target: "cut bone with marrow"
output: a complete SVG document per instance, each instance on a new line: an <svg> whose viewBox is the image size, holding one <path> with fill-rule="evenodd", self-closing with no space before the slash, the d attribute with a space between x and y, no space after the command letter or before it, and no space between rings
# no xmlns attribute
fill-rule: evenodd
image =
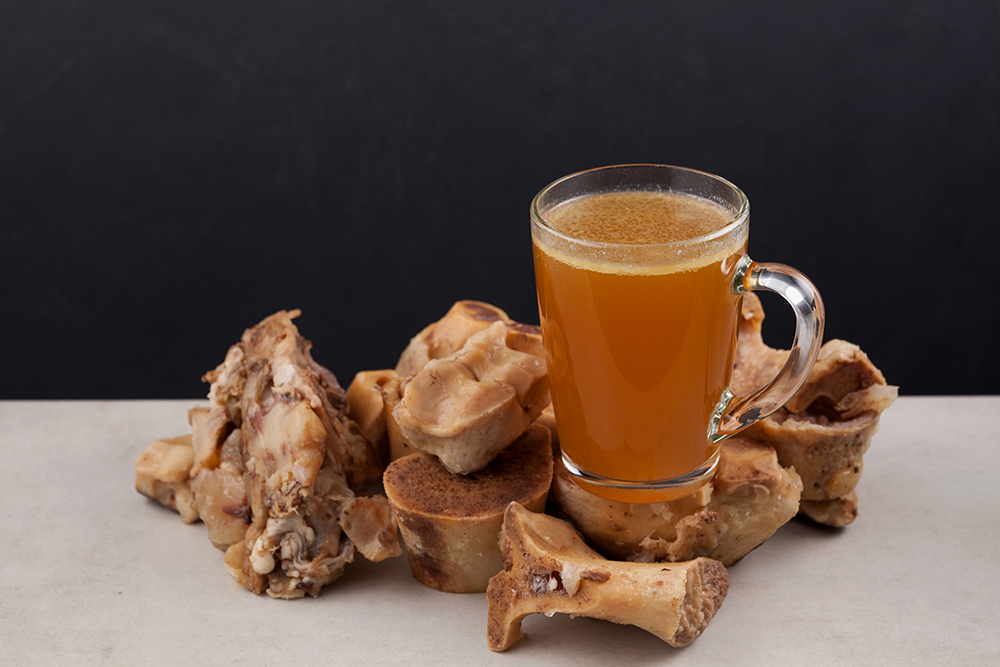
<svg viewBox="0 0 1000 667"><path fill-rule="evenodd" d="M318 594L322 587L338 578L357 550L373 561L401 554L394 522L385 497L361 498L355 495L366 483L378 479L381 469L377 453L358 425L348 418L345 394L332 373L312 360L309 344L291 321L300 313L280 311L245 332L240 342L229 349L224 362L204 377L211 383L209 408L194 408L188 415L193 429L188 477L177 481L178 466L152 465L151 459L173 461L182 457L164 457L162 443L153 443L137 462L137 489L164 503L163 484L182 484L191 492L195 509L208 527L211 541L226 552L226 567L242 585L257 593L264 592L275 598L293 598Z"/></svg>
<svg viewBox="0 0 1000 667"><path fill-rule="evenodd" d="M550 431L542 425L531 425L514 443L505 449L483 470L465 475L458 475L447 470L435 456L419 451L389 464L383 478L386 494L399 523L400 532L406 544L412 572L417 580L434 589L455 593L484 592L491 577L502 569L502 558L498 543L504 513L509 503L515 501L533 511L543 512L552 479L553 463Z"/></svg>

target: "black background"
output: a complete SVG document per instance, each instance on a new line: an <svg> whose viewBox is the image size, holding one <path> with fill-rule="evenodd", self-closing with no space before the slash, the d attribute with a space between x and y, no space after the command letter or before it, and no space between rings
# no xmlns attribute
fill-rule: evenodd
<svg viewBox="0 0 1000 667"><path fill-rule="evenodd" d="M742 187L752 201L751 257L795 265L820 285L828 310L827 335L857 342L904 394L994 394L998 313L994 294L1000 170L1000 4L992 1L649 2L189 1L8 0L0 8L0 398L114 398L199 397L208 392L199 377L218 363L245 328L280 308L301 308L300 329L345 386L357 370L391 367L410 337L462 298L491 301L516 319L536 322L527 209L532 196L549 181L584 168L627 162L673 163L718 173ZM790 318L769 299L766 339L779 346L790 340Z"/></svg>

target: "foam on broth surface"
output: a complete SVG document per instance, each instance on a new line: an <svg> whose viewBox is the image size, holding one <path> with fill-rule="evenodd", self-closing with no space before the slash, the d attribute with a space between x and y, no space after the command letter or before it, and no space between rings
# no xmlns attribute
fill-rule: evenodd
<svg viewBox="0 0 1000 667"><path fill-rule="evenodd" d="M572 243L551 235L544 241L536 235L536 241L554 259L587 271L653 275L691 270L716 263L742 246L746 234L726 234L717 239L685 243L725 227L733 220L730 211L708 200L681 193L647 191L629 191L593 194L563 202L544 212L544 219L551 228L584 243Z"/></svg>

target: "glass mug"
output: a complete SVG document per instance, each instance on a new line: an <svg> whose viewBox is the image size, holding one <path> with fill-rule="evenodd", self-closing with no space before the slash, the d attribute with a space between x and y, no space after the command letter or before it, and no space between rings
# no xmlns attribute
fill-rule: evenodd
<svg viewBox="0 0 1000 667"><path fill-rule="evenodd" d="M659 502L687 495L711 479L718 464L720 442L773 413L798 390L816 359L823 335L824 309L816 288L802 273L784 265L754 262L746 255L750 202L735 185L705 172L665 165L621 165L588 170L567 176L545 187L531 202L531 225L539 311L563 464L576 483L597 496L625 502ZM760 289L782 294L796 312L796 334L786 363L770 382L747 397L736 398L728 388L734 360L742 293Z"/></svg>

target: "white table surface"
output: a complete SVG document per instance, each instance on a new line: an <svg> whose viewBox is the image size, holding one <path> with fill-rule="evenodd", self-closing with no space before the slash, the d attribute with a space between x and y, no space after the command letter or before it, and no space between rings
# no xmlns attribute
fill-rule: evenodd
<svg viewBox="0 0 1000 667"><path fill-rule="evenodd" d="M134 462L150 440L185 433L187 409L196 401L0 402L0 665L206 665L261 664L606 665L1000 665L1000 437L995 426L1000 415L1000 397L902 398L885 413L868 455L859 489L860 517L852 526L836 531L795 519L730 570L731 589L721 609L702 637L679 651L638 629L582 618L532 616L524 621L525 639L504 654L490 653L485 641L486 596L452 595L425 588L411 577L405 556L374 565L360 558L317 599L278 601L246 592L224 570L222 553L210 545L203 524L184 525L179 516L134 492Z"/></svg>

